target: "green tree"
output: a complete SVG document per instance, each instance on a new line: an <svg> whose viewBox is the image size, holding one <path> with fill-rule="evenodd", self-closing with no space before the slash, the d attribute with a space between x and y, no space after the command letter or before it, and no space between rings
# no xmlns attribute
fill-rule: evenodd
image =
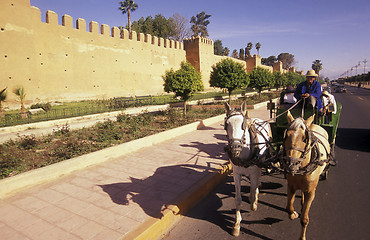
<svg viewBox="0 0 370 240"><path fill-rule="evenodd" d="M162 37L166 39L170 38L173 34L171 27L172 23L170 22L172 21L171 19L167 20L163 15L159 14L157 14L154 19L153 22L153 35L155 36Z"/></svg>
<svg viewBox="0 0 370 240"><path fill-rule="evenodd" d="M259 51L261 47L261 45L258 41L258 43L256 43L255 48L256 46L257 53L259 56Z"/></svg>
<svg viewBox="0 0 370 240"><path fill-rule="evenodd" d="M25 90L24 90L23 86L21 86L13 90L14 95L15 94L19 97L21 105L21 114L22 118L27 118L27 115L26 110L24 105L24 101L26 96Z"/></svg>
<svg viewBox="0 0 370 240"><path fill-rule="evenodd" d="M320 76L319 72L322 70L322 65L321 60L315 60L316 61L313 61L312 65L312 69L317 73L315 74L319 74L317 75ZM318 80L319 78L318 76Z"/></svg>
<svg viewBox="0 0 370 240"><path fill-rule="evenodd" d="M8 89L6 88L4 88L4 89L0 91L0 117L4 117L3 109L2 107L2 103L6 101L7 94L6 90Z"/></svg>
<svg viewBox="0 0 370 240"><path fill-rule="evenodd" d="M229 95L229 106L231 103L231 95L233 90L240 88L247 87L249 83L249 79L245 69L243 65L234 61L231 59L224 59L219 62L216 65L212 66L212 69L209 82L211 87L217 87L222 89L227 88Z"/></svg>
<svg viewBox="0 0 370 240"><path fill-rule="evenodd" d="M298 73L294 72L288 72L285 74L286 80L286 86L295 86L304 81L305 81L305 77Z"/></svg>
<svg viewBox="0 0 370 240"><path fill-rule="evenodd" d="M245 53L243 48L242 47L239 51L239 59L241 60L245 60Z"/></svg>
<svg viewBox="0 0 370 240"><path fill-rule="evenodd" d="M193 33L192 36L197 37L195 36L207 37L209 36L208 32L207 27L210 23L210 22L208 19L212 16L206 14L205 11L202 11L202 12L191 18L190 23L192 23L191 29Z"/></svg>
<svg viewBox="0 0 370 240"><path fill-rule="evenodd" d="M153 23L153 18L150 16L149 16L144 19L142 16L138 21L133 21L131 27L132 31L135 31L139 33L150 34L154 36ZM126 25L126 29L128 29L128 25Z"/></svg>
<svg viewBox="0 0 370 240"><path fill-rule="evenodd" d="M253 46L252 42L248 42L245 53L247 57L251 57L251 55L250 51L252 50Z"/></svg>
<svg viewBox="0 0 370 240"><path fill-rule="evenodd" d="M258 67L256 68L255 68L249 73L250 83L250 87L252 87L258 90L259 96L260 96L263 89L263 88L268 87L271 85L273 77L271 72L265 69Z"/></svg>
<svg viewBox="0 0 370 240"><path fill-rule="evenodd" d="M224 50L224 56L229 56L230 52L230 49L227 47L225 47Z"/></svg>
<svg viewBox="0 0 370 240"><path fill-rule="evenodd" d="M216 40L214 43L214 54L217 55L223 56L224 54L224 49L222 45L222 41L220 40Z"/></svg>
<svg viewBox="0 0 370 240"><path fill-rule="evenodd" d="M274 86L278 91L278 88L285 86L286 82L286 77L278 71L274 71L276 72L273 72Z"/></svg>
<svg viewBox="0 0 370 240"><path fill-rule="evenodd" d="M277 60L282 62L283 69L288 69L292 66L293 66L295 62L294 55L287 53L282 53L278 55Z"/></svg>
<svg viewBox="0 0 370 240"><path fill-rule="evenodd" d="M273 65L277 60L278 59L274 56L271 56L267 58L262 58L261 61L262 64L269 66L273 66Z"/></svg>
<svg viewBox="0 0 370 240"><path fill-rule="evenodd" d="M172 69L166 72L164 76L162 77L164 81L164 90L169 93L174 92L176 97L180 97L183 102L184 100L184 116L186 116L186 103L194 93L199 91L203 91L204 89L203 83L201 79L201 75L190 63L186 62L182 62L179 70L175 71Z"/></svg>
<svg viewBox="0 0 370 240"><path fill-rule="evenodd" d="M118 9L121 10L122 14L126 14L127 12L128 18L128 28L130 35L132 31L131 28L131 12L134 12L138 7L138 5L132 0L124 0L126 1L121 1L119 2L120 6Z"/></svg>
<svg viewBox="0 0 370 240"><path fill-rule="evenodd" d="M238 52L235 48L232 53L232 57L234 58L238 58Z"/></svg>

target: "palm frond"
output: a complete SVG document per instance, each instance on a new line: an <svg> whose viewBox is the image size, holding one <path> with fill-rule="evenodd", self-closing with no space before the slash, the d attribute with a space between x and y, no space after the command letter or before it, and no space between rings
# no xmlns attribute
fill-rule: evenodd
<svg viewBox="0 0 370 240"><path fill-rule="evenodd" d="M7 88L4 88L4 89L0 91L0 101L2 102L6 100L7 94L6 92Z"/></svg>

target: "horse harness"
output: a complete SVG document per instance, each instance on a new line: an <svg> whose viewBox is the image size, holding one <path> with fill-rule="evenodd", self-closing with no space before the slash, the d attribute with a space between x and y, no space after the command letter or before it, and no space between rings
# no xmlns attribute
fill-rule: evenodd
<svg viewBox="0 0 370 240"><path fill-rule="evenodd" d="M294 147L285 148L285 144L283 144L283 150L282 165L284 172L293 175L302 175L313 172L318 166L322 166L326 163L329 163L333 158L332 152L328 150L323 142L319 138L314 135L317 134L325 138L326 137L317 131L309 130L306 125L306 131L305 129L306 135L305 142L306 144L305 149ZM298 158L286 156L286 150L295 150L301 152L301 157ZM309 164L304 167L300 166L307 155L311 150L311 155ZM326 152L327 159L320 159L323 155L319 150L319 143L323 146ZM287 136L286 135L287 129L284 133L284 138L283 142L285 142Z"/></svg>
<svg viewBox="0 0 370 240"><path fill-rule="evenodd" d="M260 149L256 146L262 144L267 144L265 143L269 140L265 139L267 141L260 144L257 137L258 133L265 138L263 135L255 126L258 123L245 116L241 112L233 111L225 118L224 129L227 130L227 123L228 119L234 116L239 115L243 116L243 121L242 126L243 134L241 139L231 138L233 139L228 139L228 145L224 149L228 155L230 160L234 165L243 167L247 168L253 165L258 165L256 166L263 167L259 161L262 156L259 156ZM235 157L234 154L236 152L240 154L247 144L250 145L251 153L247 159L242 159L239 157ZM249 131L250 140L249 144L246 143L246 139L245 135L247 130Z"/></svg>

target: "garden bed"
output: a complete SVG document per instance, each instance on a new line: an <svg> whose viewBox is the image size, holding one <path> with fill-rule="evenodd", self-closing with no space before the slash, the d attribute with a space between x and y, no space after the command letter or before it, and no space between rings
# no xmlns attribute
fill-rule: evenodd
<svg viewBox="0 0 370 240"><path fill-rule="evenodd" d="M173 108L169 110L153 113L144 113L136 116L124 115L117 116L117 121L108 120L102 123L98 123L92 127L75 130L70 130L69 125L62 125L59 129L48 135L43 137L27 136L19 136L18 139L9 141L0 145L0 178L4 178L16 175L31 170L100 150L171 129L215 116L220 115L224 113L224 106L217 102L215 105L197 105L189 107L186 117L183 116L182 109ZM233 101L233 105L240 105L243 100ZM252 100L255 102L261 102L266 100L264 96L260 101ZM247 104L254 104L251 101Z"/></svg>

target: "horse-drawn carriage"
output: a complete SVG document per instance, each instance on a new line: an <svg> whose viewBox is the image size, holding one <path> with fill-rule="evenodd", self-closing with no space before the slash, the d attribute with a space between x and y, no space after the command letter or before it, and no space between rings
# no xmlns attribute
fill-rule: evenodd
<svg viewBox="0 0 370 240"><path fill-rule="evenodd" d="M300 118L307 119L311 116L315 115L314 116L313 124L319 125L327 132L328 136L328 141L330 145L330 157L334 159L334 150L336 135L340 117L342 106L339 102L335 103L336 105L336 112L334 113L327 109L323 113L319 113L318 109L312 108L314 109L304 108L302 103L285 103L281 97L277 105L269 103L268 108L270 111L270 116L276 121L270 121L270 125L272 132L272 142L275 147L275 151L279 151L283 143L285 132L289 125L287 117L288 110L294 118ZM326 179L328 175L328 167L322 174L323 179ZM283 91L282 95L285 93Z"/></svg>
<svg viewBox="0 0 370 240"><path fill-rule="evenodd" d="M326 179L328 169L334 157L334 148L337 129L341 111L341 104L337 103L337 112L325 115L319 114L317 110L304 108L299 100L296 104L289 104L279 103L276 109L270 101L271 118L276 120L264 121L260 119L249 117L246 104L242 104L240 111L231 108L226 104L225 130L227 130L228 144L225 148L233 167L233 175L235 184L236 208L236 216L233 231L233 236L238 236L240 231L240 223L242 219L240 212L241 200L240 183L242 174L250 179L251 189L250 196L251 208L254 212L257 208L258 194L258 186L262 168L276 168L284 172L288 182L287 195L288 200L286 209L290 219L298 218L299 214L292 208L297 189L302 191L302 212L300 217L302 228L300 239L306 239L306 229L309 221L308 212L315 195L315 191L321 174Z"/></svg>

